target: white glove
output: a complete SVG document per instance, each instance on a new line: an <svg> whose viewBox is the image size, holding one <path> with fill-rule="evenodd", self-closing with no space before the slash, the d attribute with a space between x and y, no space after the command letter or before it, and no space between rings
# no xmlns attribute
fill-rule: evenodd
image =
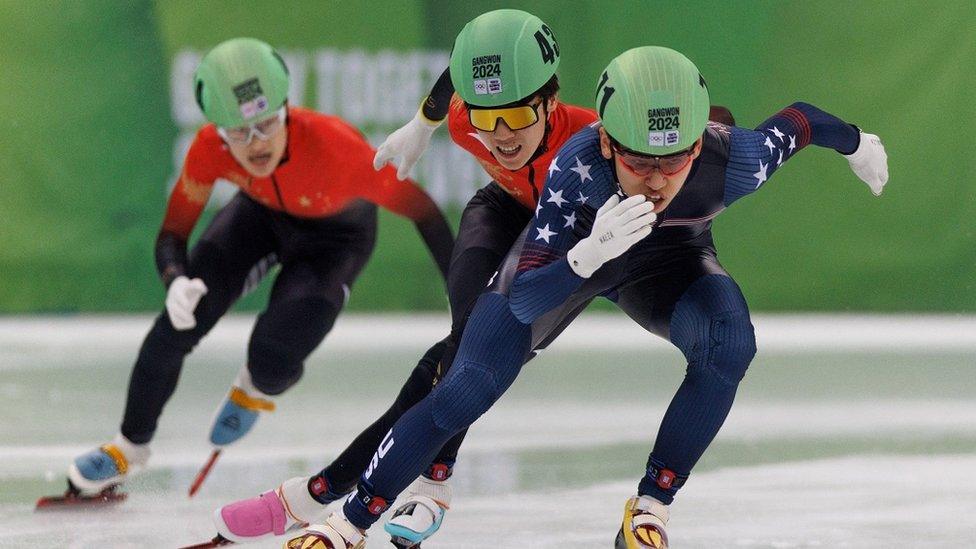
<svg viewBox="0 0 976 549"><path fill-rule="evenodd" d="M645 195L636 195L621 201L617 195L613 195L597 212L590 235L577 243L567 254L567 259L574 272L584 278L588 278L606 262L619 256L636 243L651 233L651 225L657 218L653 212L654 204L646 199Z"/></svg>
<svg viewBox="0 0 976 549"><path fill-rule="evenodd" d="M418 110L417 114L405 125L393 132L379 147L375 155L373 164L375 169L379 170L387 163L399 157L400 161L397 170L397 178L401 180L406 179L410 171L429 145L432 134L443 121L433 122L429 120Z"/></svg>
<svg viewBox="0 0 976 549"><path fill-rule="evenodd" d="M206 294L208 290L203 281L199 278L189 279L185 276L180 276L173 280L168 289L165 304L170 321L177 330L182 331L191 329L196 326L196 321L193 313L202 296Z"/></svg>
<svg viewBox="0 0 976 549"><path fill-rule="evenodd" d="M863 181L867 184L875 196L880 196L888 179L888 168L886 151L879 137L873 134L861 132L859 145L858 149L849 155L845 155L853 172Z"/></svg>

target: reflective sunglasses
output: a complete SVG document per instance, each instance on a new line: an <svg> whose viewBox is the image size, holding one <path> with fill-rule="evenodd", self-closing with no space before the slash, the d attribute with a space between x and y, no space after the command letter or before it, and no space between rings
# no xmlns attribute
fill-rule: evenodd
<svg viewBox="0 0 976 549"><path fill-rule="evenodd" d="M504 108L491 108L485 109L472 107L468 109L470 123L477 129L488 132L495 132L498 119L503 120L508 128L514 131L530 127L539 120L536 108L543 102L539 101L535 104Z"/></svg>
<svg viewBox="0 0 976 549"><path fill-rule="evenodd" d="M662 175L667 176L675 175L684 169L692 159L694 145L682 151L667 155L660 156L643 154L628 149L611 139L611 147L619 156L623 165L634 174L640 176L649 176L654 170L658 170Z"/></svg>
<svg viewBox="0 0 976 549"><path fill-rule="evenodd" d="M286 118L286 107L282 106L273 116L264 120L247 125L231 128L217 127L218 133L224 140L235 144L248 145L256 137L261 140L266 141L270 140L283 126Z"/></svg>

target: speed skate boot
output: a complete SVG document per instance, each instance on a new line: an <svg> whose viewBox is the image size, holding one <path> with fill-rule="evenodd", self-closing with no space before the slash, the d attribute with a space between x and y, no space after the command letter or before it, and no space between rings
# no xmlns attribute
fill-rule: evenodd
<svg viewBox="0 0 976 549"><path fill-rule="evenodd" d="M649 496L632 496L625 505L622 525L615 542L615 549L668 549L668 540L665 530L669 517L669 510L668 506Z"/></svg>
<svg viewBox="0 0 976 549"><path fill-rule="evenodd" d="M364 549L366 545L366 536L346 519L341 510L331 514L325 522L321 524L309 525L303 534L287 541L284 545L284 549Z"/></svg>
<svg viewBox="0 0 976 549"><path fill-rule="evenodd" d="M218 532L222 537L235 542L245 542L272 536L282 535L289 530L303 527L310 523L320 520L325 512L327 506L313 498L310 492L310 483L318 478L297 477L285 481L277 489L268 491L256 497L235 502L215 510L213 520Z"/></svg>
<svg viewBox="0 0 976 549"><path fill-rule="evenodd" d="M69 492L82 495L94 495L113 489L124 481L126 477L144 467L150 456L149 444L134 444L120 433L114 437L112 441L75 458L68 470Z"/></svg>
<svg viewBox="0 0 976 549"><path fill-rule="evenodd" d="M254 386L246 364L238 374L228 395L218 409L210 435L211 443L219 447L235 442L248 433L258 419L259 413L263 411L268 412L274 411L275 405L271 400L270 396L264 394Z"/></svg>
<svg viewBox="0 0 976 549"><path fill-rule="evenodd" d="M440 527L452 497L452 488L445 480L439 481L420 476L406 490L407 496L402 504L397 508L389 521L383 527L391 536L391 542L400 549L410 549L419 547L421 542L434 534Z"/></svg>

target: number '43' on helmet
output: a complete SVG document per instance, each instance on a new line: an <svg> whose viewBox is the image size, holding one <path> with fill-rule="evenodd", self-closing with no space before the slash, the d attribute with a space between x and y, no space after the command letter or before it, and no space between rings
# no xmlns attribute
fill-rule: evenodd
<svg viewBox="0 0 976 549"><path fill-rule="evenodd" d="M456 38L450 61L450 75L456 92L468 104L480 107L495 107L521 101L530 97L551 79L558 68L560 57L558 44L552 31L541 19L524 11L512 9L501 9L485 13L467 23Z"/></svg>

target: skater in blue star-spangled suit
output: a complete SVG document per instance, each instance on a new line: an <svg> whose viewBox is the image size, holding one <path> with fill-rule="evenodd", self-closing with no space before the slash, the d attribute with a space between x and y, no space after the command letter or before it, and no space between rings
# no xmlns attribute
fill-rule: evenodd
<svg viewBox="0 0 976 549"><path fill-rule="evenodd" d="M680 53L662 47L641 47L625 52L612 61L598 82L596 107L601 121L580 131L563 146L549 166L547 182L521 244L516 245L472 311L452 369L431 394L399 419L361 480L357 493L327 525L312 526L296 542L323 541L322 547L340 547L326 541L339 521L364 531L429 462L442 443L486 412L513 382L531 352L547 345L596 296L608 297L645 329L671 341L688 358L687 372L664 417L636 494L627 501L616 541L617 549L667 548L666 526L671 502L722 425L732 405L736 389L757 349L747 306L740 289L718 261L711 234L711 220L738 199L759 189L784 162L810 143L844 154L853 171L879 196L887 180L887 158L879 138L810 105L798 102L780 111L753 130L707 122L709 101L707 86L695 65Z"/></svg>

